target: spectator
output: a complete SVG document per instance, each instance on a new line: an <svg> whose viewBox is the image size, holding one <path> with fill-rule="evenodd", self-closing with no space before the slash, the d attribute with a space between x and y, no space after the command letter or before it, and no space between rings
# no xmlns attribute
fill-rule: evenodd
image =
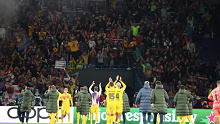
<svg viewBox="0 0 220 124"><path fill-rule="evenodd" d="M172 43L168 37L164 43L164 47L167 49L171 48L172 47Z"/></svg>
<svg viewBox="0 0 220 124"><path fill-rule="evenodd" d="M141 89L138 94L136 99L135 106L136 108L138 104L140 104L140 108L139 110L143 115L143 123L146 124L146 113L148 113L148 124L150 124L151 118L152 106L151 108L150 101L150 95L152 91L152 90L149 85L149 81L145 81L144 84L144 88Z"/></svg>
<svg viewBox="0 0 220 124"><path fill-rule="evenodd" d="M33 97L33 101L32 105L35 106L42 106L42 97L40 93L39 95L39 90L37 89L36 88L35 93Z"/></svg>
<svg viewBox="0 0 220 124"><path fill-rule="evenodd" d="M163 88L163 86L159 80L158 82L157 80L155 89L151 92L150 99L151 104L152 108L152 113L153 111L154 115L153 123L156 124L157 116L158 112L160 115L160 124L163 124L163 115L167 113L167 107L169 98L167 93Z"/></svg>
<svg viewBox="0 0 220 124"><path fill-rule="evenodd" d="M138 31L140 27L141 26L137 26L135 22L133 25L131 21L131 26L132 24L131 28L133 33L131 34L136 37L138 35Z"/></svg>
<svg viewBox="0 0 220 124"><path fill-rule="evenodd" d="M192 40L193 37L193 28L192 28L190 23L188 23L188 25L185 30L185 32L189 35Z"/></svg>
<svg viewBox="0 0 220 124"><path fill-rule="evenodd" d="M196 87L194 83L193 82L190 86L189 84L189 91L191 91L191 94L194 96L197 90L197 85Z"/></svg>
<svg viewBox="0 0 220 124"><path fill-rule="evenodd" d="M196 99L196 104L194 106L195 109L201 109L202 107L202 102L201 104L202 100L197 94Z"/></svg>
<svg viewBox="0 0 220 124"><path fill-rule="evenodd" d="M157 37L157 34L154 34L154 37L151 42L152 42L152 47L160 48L160 41Z"/></svg>
<svg viewBox="0 0 220 124"><path fill-rule="evenodd" d="M195 53L195 46L191 39L190 39L188 43L187 41L187 51L188 49L190 53Z"/></svg>
<svg viewBox="0 0 220 124"><path fill-rule="evenodd" d="M103 51L99 51L96 56L97 60L97 67L100 68L101 68L101 67L103 64Z"/></svg>
<svg viewBox="0 0 220 124"><path fill-rule="evenodd" d="M208 105L207 101L203 101L202 108L203 109L210 109L211 108L209 104Z"/></svg>

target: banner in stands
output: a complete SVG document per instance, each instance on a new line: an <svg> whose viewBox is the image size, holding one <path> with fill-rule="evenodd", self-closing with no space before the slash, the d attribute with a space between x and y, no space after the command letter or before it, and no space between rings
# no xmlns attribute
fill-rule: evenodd
<svg viewBox="0 0 220 124"><path fill-rule="evenodd" d="M214 117L212 115L212 110L210 109L194 109L193 112L192 120L196 123L201 124L214 124ZM137 108L131 108L131 111L127 113L126 114L126 120L127 120L126 124L142 124L142 118L143 118L141 113L139 113L139 109ZM179 124L177 120L176 111L176 109L168 109L168 113L165 115L164 116L164 124ZM98 115L98 123L103 124L107 123L106 122L106 108L104 107L100 107ZM76 123L77 119L76 108L74 108L74 123ZM151 121L152 123L153 121L153 115L152 113ZM90 118L88 114L88 120L90 123ZM93 119L93 124L95 119L95 117L94 116ZM80 118L80 124L82 120ZM186 122L189 122L187 119ZM121 121L123 121L122 118ZM93 115L95 116L95 114Z"/></svg>
<svg viewBox="0 0 220 124"><path fill-rule="evenodd" d="M55 68L63 69L66 68L66 61L55 61Z"/></svg>
<svg viewBox="0 0 220 124"><path fill-rule="evenodd" d="M17 110L18 107L16 106L0 106L1 115L0 118L0 123L18 123L20 122L18 117ZM46 111L46 107L44 106L42 107L36 107L32 108L31 112L29 116L30 117L28 122L31 123L49 123L49 119L48 114ZM68 123L68 119L66 115L64 118L64 123ZM71 116L75 116L73 114L73 109L72 107L70 112ZM60 108L59 116L61 119L61 110ZM73 123L73 119L71 119L71 123ZM26 123L26 118L25 121Z"/></svg>

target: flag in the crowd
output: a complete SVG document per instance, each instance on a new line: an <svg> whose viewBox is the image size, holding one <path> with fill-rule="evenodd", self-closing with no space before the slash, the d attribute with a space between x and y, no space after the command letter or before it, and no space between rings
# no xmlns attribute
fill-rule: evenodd
<svg viewBox="0 0 220 124"><path fill-rule="evenodd" d="M31 45L31 41L28 37L28 36L25 31L24 29L19 29L15 30L11 32L12 36L14 42L18 44L16 45L18 50L19 51L26 48L27 47Z"/></svg>
<svg viewBox="0 0 220 124"><path fill-rule="evenodd" d="M19 94L20 94L19 87L18 85L12 85L8 84L10 85L6 85L7 90L4 95L5 99L10 102L14 102Z"/></svg>
<svg viewBox="0 0 220 124"><path fill-rule="evenodd" d="M13 81L14 80L14 76L12 72L13 72L13 67L11 66L9 70L5 73L5 78L8 78L9 82Z"/></svg>

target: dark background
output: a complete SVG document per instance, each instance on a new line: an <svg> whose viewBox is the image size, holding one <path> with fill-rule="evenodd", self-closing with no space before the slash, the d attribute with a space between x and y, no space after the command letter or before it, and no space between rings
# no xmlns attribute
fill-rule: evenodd
<svg viewBox="0 0 220 124"><path fill-rule="evenodd" d="M122 77L122 81L128 86L126 87L133 87L134 79L134 71L130 70L131 71L125 70L114 70L106 69L98 70L100 69L92 70L89 69L85 70L78 70L76 69L69 73L71 75L79 71L79 75L78 79L81 86L90 86L92 82L92 81L96 81L95 82L97 86L100 82L102 83L102 87L107 85L107 84L109 81L109 77L112 77L113 81L115 81L117 75L121 76Z"/></svg>

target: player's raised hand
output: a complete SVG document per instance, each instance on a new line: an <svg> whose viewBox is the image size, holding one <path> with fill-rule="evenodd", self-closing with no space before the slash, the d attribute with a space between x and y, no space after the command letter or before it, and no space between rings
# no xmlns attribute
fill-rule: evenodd
<svg viewBox="0 0 220 124"><path fill-rule="evenodd" d="M122 81L122 78L120 77L119 81Z"/></svg>
<svg viewBox="0 0 220 124"><path fill-rule="evenodd" d="M113 82L111 76L109 79L109 82Z"/></svg>
<svg viewBox="0 0 220 124"><path fill-rule="evenodd" d="M116 80L119 80L119 75L117 75L116 78Z"/></svg>
<svg viewBox="0 0 220 124"><path fill-rule="evenodd" d="M95 81L94 82L93 80L92 85L95 85Z"/></svg>
<svg viewBox="0 0 220 124"><path fill-rule="evenodd" d="M99 85L100 87L101 85L101 81Z"/></svg>

